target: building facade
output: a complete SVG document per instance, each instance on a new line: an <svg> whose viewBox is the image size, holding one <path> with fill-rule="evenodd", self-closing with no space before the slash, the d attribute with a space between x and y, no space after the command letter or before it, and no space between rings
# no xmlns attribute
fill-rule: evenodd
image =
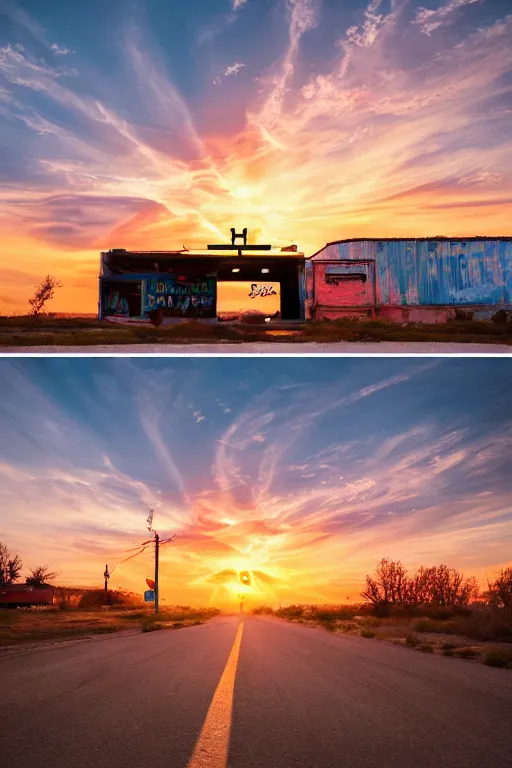
<svg viewBox="0 0 512 768"><path fill-rule="evenodd" d="M408 239L353 239L329 243L308 260L307 279L307 303L310 316L315 319L333 319L345 316L378 316L401 322L444 322L459 315L478 318L488 318L501 309L512 310L512 238L475 237L464 239L439 238Z"/></svg>
<svg viewBox="0 0 512 768"><path fill-rule="evenodd" d="M145 252L116 249L101 253L98 313L100 319L148 321L156 312L168 317L213 319L235 317L242 312L251 310L286 320L304 319L305 292L306 288L304 254L297 251L296 246L277 248L245 244L241 246L231 245L210 245L206 250L154 251Z"/></svg>

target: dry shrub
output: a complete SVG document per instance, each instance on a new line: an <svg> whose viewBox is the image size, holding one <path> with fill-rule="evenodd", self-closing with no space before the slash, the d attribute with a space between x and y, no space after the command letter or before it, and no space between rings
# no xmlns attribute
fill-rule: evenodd
<svg viewBox="0 0 512 768"><path fill-rule="evenodd" d="M220 613L219 609L212 607L202 607L194 608L190 606L167 606L159 610L159 617L167 621L181 621L200 620L213 618Z"/></svg>
<svg viewBox="0 0 512 768"><path fill-rule="evenodd" d="M247 310L249 311L242 312L239 317L239 322L243 324L258 325L265 325L265 320L268 315L256 310Z"/></svg>
<svg viewBox="0 0 512 768"><path fill-rule="evenodd" d="M422 652L429 653L434 653L433 646L428 644L418 645L417 650L418 650Z"/></svg>
<svg viewBox="0 0 512 768"><path fill-rule="evenodd" d="M453 650L453 655L459 658L467 658L471 659L479 655L479 651L473 648L465 647L461 647L463 648L458 648Z"/></svg>
<svg viewBox="0 0 512 768"><path fill-rule="evenodd" d="M158 630L163 629L165 625L161 622L157 621L154 617L149 617L142 622L142 632L149 632Z"/></svg>
<svg viewBox="0 0 512 768"><path fill-rule="evenodd" d="M421 633L429 633L452 634L460 634L457 627L454 622L448 621L435 621L431 619L424 618L414 624L414 630Z"/></svg>
<svg viewBox="0 0 512 768"><path fill-rule="evenodd" d="M300 618L304 617L306 606L293 604L291 605L279 608L275 613L276 616L283 618L289 619L296 618Z"/></svg>
<svg viewBox="0 0 512 768"><path fill-rule="evenodd" d="M485 654L484 663L489 666L498 667L502 667L512 669L512 649L491 649Z"/></svg>
<svg viewBox="0 0 512 768"><path fill-rule="evenodd" d="M481 641L507 641L512 640L512 622L506 612L489 607L482 606L474 610L470 616L457 618L453 622L455 629L455 633L464 635L473 639Z"/></svg>
<svg viewBox="0 0 512 768"><path fill-rule="evenodd" d="M312 605L306 607L305 615L312 620L315 620L323 622L330 622L338 620L352 620L357 613L357 606L333 605Z"/></svg>
<svg viewBox="0 0 512 768"><path fill-rule="evenodd" d="M84 590L78 602L78 610L88 610L97 609L105 605L105 591L101 589L94 589L90 590ZM140 605L140 598L136 595L132 593L119 591L109 591L108 595L109 605L114 606L120 606L124 605L129 606Z"/></svg>

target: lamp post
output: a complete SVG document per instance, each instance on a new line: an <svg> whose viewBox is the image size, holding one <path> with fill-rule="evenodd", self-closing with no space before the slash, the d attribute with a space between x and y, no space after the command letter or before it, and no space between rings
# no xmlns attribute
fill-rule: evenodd
<svg viewBox="0 0 512 768"><path fill-rule="evenodd" d="M104 574L104 582L105 598L105 602L107 606L109 604L108 589L108 581L110 577L110 574L108 568L108 564L106 564Z"/></svg>

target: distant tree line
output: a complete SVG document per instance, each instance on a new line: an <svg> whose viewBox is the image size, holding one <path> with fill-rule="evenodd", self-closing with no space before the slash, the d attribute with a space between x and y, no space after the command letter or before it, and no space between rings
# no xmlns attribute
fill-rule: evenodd
<svg viewBox="0 0 512 768"><path fill-rule="evenodd" d="M11 586L17 582L21 574L23 566L21 558L18 554L12 555L7 547L0 541L0 586ZM25 584L37 587L48 583L55 579L58 574L49 570L49 566L37 566L31 570L29 576L25 579Z"/></svg>
<svg viewBox="0 0 512 768"><path fill-rule="evenodd" d="M366 585L361 595L365 600L373 605L376 613L383 613L393 608L409 609L421 606L430 606L438 608L453 608L467 606L478 601L512 611L512 568L503 569L492 582L488 582L488 589L481 594L477 580L473 577L466 577L455 569L443 565L428 567L420 567L414 574L410 575L400 561L383 558L376 567L374 576L366 575Z"/></svg>

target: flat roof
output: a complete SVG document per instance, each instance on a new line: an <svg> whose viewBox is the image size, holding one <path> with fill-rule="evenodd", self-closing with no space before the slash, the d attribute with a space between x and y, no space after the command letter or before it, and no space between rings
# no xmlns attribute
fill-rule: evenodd
<svg viewBox="0 0 512 768"><path fill-rule="evenodd" d="M133 256L145 258L162 256L166 257L177 256L184 258L197 257L215 259L222 257L229 259L250 258L256 257L265 259L274 258L283 258L300 259L304 258L304 253L297 251L287 249L275 248L264 250L255 250L251 249L247 251L242 247L237 249L193 250L145 251L133 251L112 249L108 251L101 251L105 255L109 254L121 256Z"/></svg>
<svg viewBox="0 0 512 768"><path fill-rule="evenodd" d="M333 245L356 242L400 242L423 241L460 242L483 241L512 241L512 235L506 236L452 236L454 237L444 236L416 237L374 237L350 238L333 241L327 243L308 258L312 258L317 255L326 248Z"/></svg>

